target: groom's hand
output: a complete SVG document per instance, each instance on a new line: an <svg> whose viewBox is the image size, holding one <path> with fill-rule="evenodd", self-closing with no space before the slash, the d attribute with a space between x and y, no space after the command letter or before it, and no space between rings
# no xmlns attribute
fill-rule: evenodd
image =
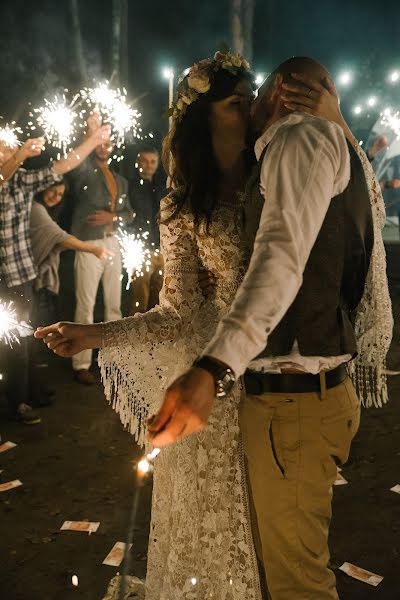
<svg viewBox="0 0 400 600"><path fill-rule="evenodd" d="M212 409L215 396L215 387L212 375L204 369L193 367L169 386L164 397L164 401L158 414L149 420L149 437L156 448L171 444L193 433L198 432L205 428Z"/></svg>

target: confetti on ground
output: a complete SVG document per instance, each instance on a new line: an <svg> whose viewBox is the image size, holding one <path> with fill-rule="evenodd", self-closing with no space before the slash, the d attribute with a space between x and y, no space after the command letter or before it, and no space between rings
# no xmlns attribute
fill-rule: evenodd
<svg viewBox="0 0 400 600"><path fill-rule="evenodd" d="M117 567L121 564L124 558L125 548L126 548L126 544L122 542L117 542L102 563L105 565ZM132 547L132 544L129 545L129 551Z"/></svg>
<svg viewBox="0 0 400 600"><path fill-rule="evenodd" d="M349 483L348 482L338 471L336 479L334 483L335 486L345 485Z"/></svg>
<svg viewBox="0 0 400 600"><path fill-rule="evenodd" d="M75 521L65 521L60 529L63 530L86 532L90 534L96 532L100 526L100 522Z"/></svg>
<svg viewBox="0 0 400 600"><path fill-rule="evenodd" d="M398 494L400 494L400 484L395 485L394 487L390 488L390 491L392 491Z"/></svg>
<svg viewBox="0 0 400 600"><path fill-rule="evenodd" d="M0 453L7 451L17 446L18 445L10 441L8 441L0 445Z"/></svg>
<svg viewBox="0 0 400 600"><path fill-rule="evenodd" d="M23 485L21 481L19 480L14 480L1 484L0 485L0 492L3 492L8 491L15 488Z"/></svg>
<svg viewBox="0 0 400 600"><path fill-rule="evenodd" d="M347 562L345 562L339 569L351 577L375 587L379 585L385 577L373 573Z"/></svg>

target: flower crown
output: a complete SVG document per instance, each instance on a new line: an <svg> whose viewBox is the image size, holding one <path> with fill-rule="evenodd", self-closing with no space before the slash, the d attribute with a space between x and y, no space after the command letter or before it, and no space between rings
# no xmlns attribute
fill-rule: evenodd
<svg viewBox="0 0 400 600"><path fill-rule="evenodd" d="M169 110L165 114L166 117L172 117L179 122L185 114L187 109L192 103L198 99L201 94L205 94L210 90L211 86L212 74L222 69L226 70L236 76L241 68L250 71L250 65L241 55L230 53L228 46L224 45L216 53L213 59L205 59L195 64L187 71L177 87L176 94L176 98Z"/></svg>

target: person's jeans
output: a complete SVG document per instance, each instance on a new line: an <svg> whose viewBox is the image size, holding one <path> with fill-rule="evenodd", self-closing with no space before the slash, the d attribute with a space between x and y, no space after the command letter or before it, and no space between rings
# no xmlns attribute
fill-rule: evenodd
<svg viewBox="0 0 400 600"><path fill-rule="evenodd" d="M0 369L5 375L5 391L11 417L16 414L18 406L22 403L29 404L30 391L29 390L29 345L31 342L31 337L20 337L18 342L13 343L11 347L3 342L0 344ZM9 288L4 283L0 281L0 297L1 301L6 302L12 301L17 314L18 321L30 322L33 306L33 281Z"/></svg>

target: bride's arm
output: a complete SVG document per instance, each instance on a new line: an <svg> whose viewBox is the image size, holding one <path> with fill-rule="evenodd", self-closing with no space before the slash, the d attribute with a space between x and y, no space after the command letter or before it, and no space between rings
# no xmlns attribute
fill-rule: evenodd
<svg viewBox="0 0 400 600"><path fill-rule="evenodd" d="M298 83L283 83L281 98L286 108L290 111L302 111L328 120L337 123L343 130L346 137L355 148L359 145L357 140L351 131L344 118L340 110L340 104L336 88L332 80L327 78L323 84L312 78L306 75L293 73L292 76Z"/></svg>
<svg viewBox="0 0 400 600"><path fill-rule="evenodd" d="M184 326L189 324L193 316L199 310L204 299L199 286L199 274L201 266L193 226L193 219L188 210L184 209L176 216L168 220L172 213L174 206L171 199L168 197L161 202L161 223L160 227L161 249L165 262L164 271L164 283L160 295L159 305L147 313L139 313L121 320L104 323L86 325L62 322L48 327L38 329L35 333L35 337L42 338L53 351L62 356L71 356L85 349L129 345L138 348L147 342L152 343L174 340L179 337Z"/></svg>
<svg viewBox="0 0 400 600"><path fill-rule="evenodd" d="M162 342L176 339L181 333L183 327L188 324L204 299L201 293L199 285L199 274L201 266L194 232L192 216L186 208L168 221L175 207L168 197L162 202L160 221L161 254L164 258L164 280L158 305L146 313L138 313L130 317L117 321L102 324L102 347L141 344L145 342Z"/></svg>

